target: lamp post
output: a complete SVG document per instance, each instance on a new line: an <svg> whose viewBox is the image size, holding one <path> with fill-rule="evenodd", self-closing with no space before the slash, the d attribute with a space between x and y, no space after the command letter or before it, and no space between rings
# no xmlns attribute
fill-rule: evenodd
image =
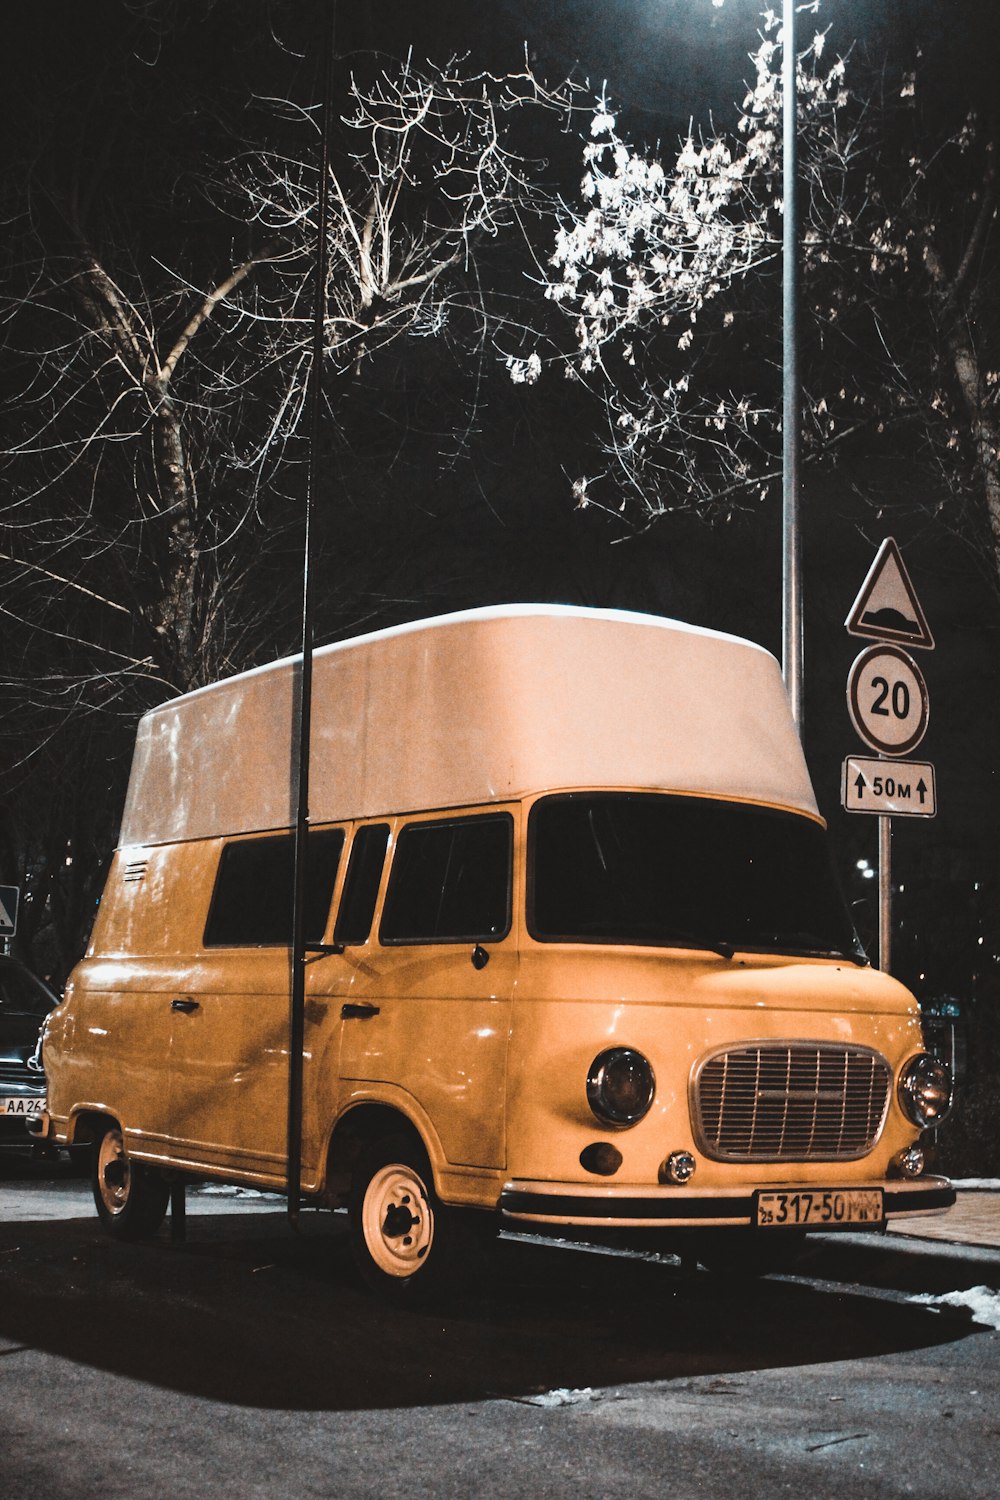
<svg viewBox="0 0 1000 1500"><path fill-rule="evenodd" d="M783 675L800 740L803 735L803 615L801 579L801 542L799 516L799 467L801 401L798 350L798 313L797 172L795 0L783 0L782 63L783 125L783 216L782 305L783 375L782 421L783 455L782 496L782 574L783 578L782 641Z"/></svg>
<svg viewBox="0 0 1000 1500"><path fill-rule="evenodd" d="M298 1228L301 1190L304 1019L307 936L305 929L309 803L313 631L312 610L312 547L316 491L318 483L326 306L329 198L329 145L336 15L336 0L323 0L322 61L323 91L318 183L317 229L311 363L309 380L310 439L303 535L302 651L298 701L293 710L293 760L295 764L295 820L293 834L292 930L289 1012L287 1118L287 1216L292 1226Z"/></svg>
<svg viewBox="0 0 1000 1500"><path fill-rule="evenodd" d="M797 102L795 26L796 0L782 0L782 177L783 183L782 294L782 673L799 739L804 733L803 654L803 613L799 492L801 397L798 351L798 286L799 270L797 192ZM720 7L725 0L713 0Z"/></svg>

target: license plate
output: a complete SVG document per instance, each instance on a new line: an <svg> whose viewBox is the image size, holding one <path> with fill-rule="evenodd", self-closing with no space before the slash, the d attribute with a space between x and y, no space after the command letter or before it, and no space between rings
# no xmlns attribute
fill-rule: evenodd
<svg viewBox="0 0 1000 1500"><path fill-rule="evenodd" d="M44 1109L45 1099L41 1094L31 1096L0 1096L0 1117L13 1116L26 1116L39 1113Z"/></svg>
<svg viewBox="0 0 1000 1500"><path fill-rule="evenodd" d="M858 1189L812 1190L798 1189L791 1191L759 1191L756 1195L756 1226L761 1227L834 1227L851 1224L881 1224L884 1218L883 1189Z"/></svg>

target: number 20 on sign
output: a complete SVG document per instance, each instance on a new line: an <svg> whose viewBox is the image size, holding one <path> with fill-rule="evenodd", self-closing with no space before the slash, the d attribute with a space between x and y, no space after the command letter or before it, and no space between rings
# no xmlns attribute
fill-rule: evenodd
<svg viewBox="0 0 1000 1500"><path fill-rule="evenodd" d="M848 708L856 731L867 744L884 755L901 756L913 750L923 738L927 728L929 713L928 694L921 672L911 657L895 645L885 644L868 648L859 655L852 666L848 682Z"/></svg>

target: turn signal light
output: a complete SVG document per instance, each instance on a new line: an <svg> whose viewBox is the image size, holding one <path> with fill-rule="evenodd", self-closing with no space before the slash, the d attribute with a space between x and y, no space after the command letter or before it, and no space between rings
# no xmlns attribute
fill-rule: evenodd
<svg viewBox="0 0 1000 1500"><path fill-rule="evenodd" d="M694 1174L696 1167L696 1160L690 1151L680 1150L671 1153L661 1166L659 1174L661 1182L677 1185L682 1185L688 1182Z"/></svg>
<svg viewBox="0 0 1000 1500"><path fill-rule="evenodd" d="M924 1170L925 1162L925 1153L918 1145L912 1145L896 1153L892 1164L899 1175L908 1178L915 1178L920 1176Z"/></svg>

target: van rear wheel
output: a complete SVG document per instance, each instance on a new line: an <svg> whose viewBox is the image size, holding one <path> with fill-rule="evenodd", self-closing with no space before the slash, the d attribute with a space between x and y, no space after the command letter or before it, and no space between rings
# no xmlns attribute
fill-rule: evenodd
<svg viewBox="0 0 1000 1500"><path fill-rule="evenodd" d="M453 1251L452 1216L435 1195L429 1161L421 1148L405 1135L380 1136L363 1148L355 1170L349 1206L352 1249L358 1269L369 1288L388 1300L416 1302L441 1284L445 1266Z"/></svg>
<svg viewBox="0 0 1000 1500"><path fill-rule="evenodd" d="M92 1161L92 1187L97 1213L105 1230L115 1238L124 1241L142 1239L153 1235L164 1219L169 1199L169 1186L158 1172L129 1158L122 1133L117 1125L109 1125L94 1141Z"/></svg>

